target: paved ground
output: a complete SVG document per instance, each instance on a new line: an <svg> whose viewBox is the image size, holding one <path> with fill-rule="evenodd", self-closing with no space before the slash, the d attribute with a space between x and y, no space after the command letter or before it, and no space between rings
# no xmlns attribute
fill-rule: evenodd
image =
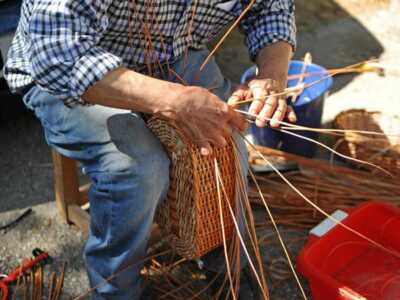
<svg viewBox="0 0 400 300"><path fill-rule="evenodd" d="M4 96L0 94L0 169L2 173L0 177L0 225L11 219L28 207L33 207L35 213L6 234L0 233L0 273L16 265L20 258L29 255L29 251L35 247L41 247L51 252L57 262L68 261L70 268L65 289L67 296L76 295L88 287L81 255L84 239L80 233L73 228L58 222L53 198L52 183L52 170L50 153L44 141L39 123L29 112L21 110L18 102L5 102ZM366 74L358 76L345 76L335 81L332 96L327 100L323 120L328 123L340 110L355 107L364 107L372 109L379 109L393 113L400 113L400 97L398 91L400 80L399 70L394 68L399 65L400 53L400 28L395 25L398 21L398 14L379 11L364 12L355 19L339 8L339 19L335 18L329 20L316 29L302 25L304 30L299 33L299 48L295 57L302 57L306 51L311 51L316 62L327 67L335 67L342 66L366 59L372 56L381 57L390 70L387 77L379 78L372 74ZM237 33L225 46L218 56L220 62L226 75L238 83L240 75L250 64L244 47L238 46L240 37ZM292 281L286 280L273 290L273 299L299 299L299 295ZM271 247L269 256L279 256L278 248ZM301 246L301 242L295 249Z"/></svg>
<svg viewBox="0 0 400 300"><path fill-rule="evenodd" d="M380 45L377 44L370 49L366 49L360 52L365 57L359 57L362 59L372 56L379 57L382 65L386 68L386 77L379 77L374 74L366 73L356 77L347 84L346 88L338 90L330 97L325 106L323 120L327 122L333 119L336 114L343 110L351 108L366 108L370 110L379 110L389 114L400 114L400 98L398 90L398 86L400 82L400 41L398 15L379 12L377 14L360 16L359 22L370 30L370 34L377 38ZM345 30L342 31L344 44L360 49L362 44L355 36L360 33L359 28L350 22ZM325 38L328 40L332 35L332 31L328 28L319 32L318 38ZM342 49L334 50L346 57L348 52L341 51ZM339 86L345 78L341 78L338 82ZM331 40L331 44L336 43Z"/></svg>

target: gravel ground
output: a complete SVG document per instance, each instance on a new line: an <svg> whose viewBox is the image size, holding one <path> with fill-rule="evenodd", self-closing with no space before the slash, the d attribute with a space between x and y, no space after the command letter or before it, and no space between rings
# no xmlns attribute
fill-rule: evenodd
<svg viewBox="0 0 400 300"><path fill-rule="evenodd" d="M28 207L32 207L35 212L7 233L0 233L0 274L18 265L21 258L28 256L33 248L38 247L50 252L55 260L54 266L60 266L62 262L67 261L69 269L64 290L66 299L79 294L89 288L81 253L85 238L75 228L59 222L53 197L51 156L43 138L40 123L28 112L23 110L18 102L0 101L0 169L3 173L0 177L0 225L12 219ZM328 67L342 66L375 56L382 56L389 64L399 52L400 31L395 29L397 14L379 11L371 11L360 16L356 19L348 15L312 30L299 33L299 47L296 56L301 58L306 51L311 51L315 62ZM357 106L399 112L400 104L397 88L400 76L394 69L386 78L379 78L371 74L341 77L335 84L332 95L326 103L324 119L328 123L338 111L346 108ZM226 44L223 50L219 53L218 58L227 77L232 78L234 82L238 82L240 75L249 65L245 48L239 45L240 36L236 33ZM282 281L272 289L272 299L301 299L295 284L291 279ZM265 245L266 257L268 261L281 255L278 246L271 242ZM294 257L303 242L293 245L292 253ZM304 236L305 232L299 231L295 236Z"/></svg>

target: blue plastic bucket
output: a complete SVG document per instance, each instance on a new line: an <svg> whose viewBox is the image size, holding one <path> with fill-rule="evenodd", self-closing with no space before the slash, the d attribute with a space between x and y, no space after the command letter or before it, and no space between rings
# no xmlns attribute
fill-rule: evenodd
<svg viewBox="0 0 400 300"><path fill-rule="evenodd" d="M324 101L333 82L332 78L329 77L310 87L305 89L301 95L300 94L293 106L297 116L298 120L296 124L311 127L320 128ZM284 151L308 157L312 157L315 153L316 145L308 141L278 131L270 128L259 128L253 123L249 129L255 143L268 147L280 149ZM318 65L312 64L308 64L306 68L306 73L315 73L315 75L303 78L306 84L319 80L327 75L327 70ZM289 75L293 75L301 73L304 65L303 61L291 61L289 68ZM241 83L244 83L255 77L257 68L253 66L244 73L241 78ZM318 137L318 133L303 131L295 131L294 133L314 139ZM298 85L298 79L293 79L288 81L288 87L292 87Z"/></svg>

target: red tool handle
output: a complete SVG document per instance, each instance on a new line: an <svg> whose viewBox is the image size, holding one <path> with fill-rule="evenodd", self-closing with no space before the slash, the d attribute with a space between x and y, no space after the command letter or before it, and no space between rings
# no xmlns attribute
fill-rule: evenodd
<svg viewBox="0 0 400 300"><path fill-rule="evenodd" d="M4 283L1 281L0 282L0 288L1 296L1 300L6 300L8 299L9 293L8 286Z"/></svg>
<svg viewBox="0 0 400 300"><path fill-rule="evenodd" d="M0 296L1 296L0 300L7 300L9 295L9 292L8 285L13 282L17 281L20 276L28 270L33 268L36 265L44 261L47 261L51 259L48 253L43 251L39 249L34 249L33 252L34 257L30 259L25 260L20 267L16 268L13 272L9 273L7 277L0 279L0 292L1 292Z"/></svg>
<svg viewBox="0 0 400 300"><path fill-rule="evenodd" d="M40 263L42 261L48 258L49 258L49 254L46 252L42 252L36 256L23 262L22 266L16 268L13 272L9 273L7 277L2 280L1 281L6 285L17 280L19 276L20 276L28 270L32 268L36 265Z"/></svg>

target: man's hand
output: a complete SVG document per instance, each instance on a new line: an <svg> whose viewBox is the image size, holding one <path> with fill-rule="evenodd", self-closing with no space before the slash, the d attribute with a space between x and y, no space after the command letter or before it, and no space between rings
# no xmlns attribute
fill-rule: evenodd
<svg viewBox="0 0 400 300"><path fill-rule="evenodd" d="M218 147L222 147L226 145L226 139L230 137L234 128L243 131L247 125L243 116L236 112L227 104L206 89L192 86L188 87L180 86L177 90L177 94L173 93L171 98L168 102L170 103L170 108L165 111L157 111L156 114L173 121L178 124L188 139L200 147L202 155L208 155L211 151L211 145Z"/></svg>
<svg viewBox="0 0 400 300"><path fill-rule="evenodd" d="M296 116L291 106L287 106L286 97L268 97L269 95L282 92L287 87L288 68L292 53L292 48L287 42L277 42L263 48L258 54L256 58L256 63L259 71L256 78L241 86L235 91L229 101L230 105L246 100L252 100L249 111L252 114L257 115L256 125L263 128L270 119L272 120L269 123L271 127L278 127L282 121L286 118L291 122L296 122Z"/></svg>
<svg viewBox="0 0 400 300"><path fill-rule="evenodd" d="M257 116L256 125L263 128L268 122L271 119L269 123L271 127L279 127L281 121L283 121L286 117L291 122L296 122L296 116L292 107L287 105L285 97L268 97L269 95L282 92L286 86L286 81L283 82L271 79L256 78L243 85L239 86L229 99L229 104L234 106L236 103L247 100L251 100L252 102L249 109L249 113Z"/></svg>

